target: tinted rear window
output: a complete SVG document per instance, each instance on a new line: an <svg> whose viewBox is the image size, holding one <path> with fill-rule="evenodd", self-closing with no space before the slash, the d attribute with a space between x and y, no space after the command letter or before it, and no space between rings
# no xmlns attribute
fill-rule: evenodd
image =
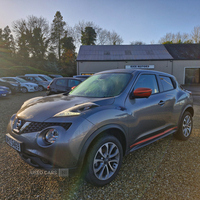
<svg viewBox="0 0 200 200"><path fill-rule="evenodd" d="M65 79L60 79L56 81L56 85L61 86L67 86L67 80Z"/></svg>

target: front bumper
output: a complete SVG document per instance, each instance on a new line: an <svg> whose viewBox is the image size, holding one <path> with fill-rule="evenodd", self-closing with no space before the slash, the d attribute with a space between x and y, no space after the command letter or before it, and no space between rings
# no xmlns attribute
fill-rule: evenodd
<svg viewBox="0 0 200 200"><path fill-rule="evenodd" d="M33 88L27 88L28 90L28 92L34 92L38 90L36 90L32 87Z"/></svg>
<svg viewBox="0 0 200 200"><path fill-rule="evenodd" d="M7 97L11 95L11 92L7 92L9 93L0 93L0 97Z"/></svg>
<svg viewBox="0 0 200 200"><path fill-rule="evenodd" d="M12 130L12 126L13 120L11 120L8 126L7 131L6 137L12 138L18 142L21 146L20 150L13 148L18 152L20 156L25 162L34 167L39 168L43 168L49 170L51 169L62 168L73 170L79 168L78 163L79 158L80 154L83 144L83 137L86 133L93 125L85 119L81 118L75 122L71 125L67 130L61 126L55 126L45 127L42 131L38 131L26 133L19 134ZM54 128L59 131L59 136L58 140L54 143L50 145L44 144L43 140L44 136L44 131L50 128Z"/></svg>

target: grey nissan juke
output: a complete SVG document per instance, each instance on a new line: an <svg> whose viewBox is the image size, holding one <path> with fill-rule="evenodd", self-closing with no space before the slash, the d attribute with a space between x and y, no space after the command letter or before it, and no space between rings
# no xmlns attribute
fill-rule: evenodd
<svg viewBox="0 0 200 200"><path fill-rule="evenodd" d="M91 183L98 186L102 186L112 181L118 173L122 163L123 156L170 134L174 134L177 139L186 140L190 137L192 130L192 118L194 114L192 97L190 92L180 88L174 76L169 74L150 70L122 69L117 69L98 73L90 77L79 85L69 93L49 96L32 98L24 103L19 111L12 116L7 128L6 141L9 145L17 151L22 159L32 166L46 169L65 168L69 170L81 170L84 174L85 179Z"/></svg>

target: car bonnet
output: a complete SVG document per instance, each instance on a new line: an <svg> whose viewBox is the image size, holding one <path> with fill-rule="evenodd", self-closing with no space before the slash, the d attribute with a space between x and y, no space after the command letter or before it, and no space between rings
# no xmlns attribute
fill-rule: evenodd
<svg viewBox="0 0 200 200"><path fill-rule="evenodd" d="M100 106L103 105L109 105L114 103L114 97L112 98L91 98L72 96L66 96L62 94L58 95L54 95L45 97L35 98L28 101L24 103L24 104L18 112L17 114L19 118L29 121L36 121L41 122L46 120L52 117L56 114L62 111L73 107L82 104L87 103L89 102L94 103Z"/></svg>

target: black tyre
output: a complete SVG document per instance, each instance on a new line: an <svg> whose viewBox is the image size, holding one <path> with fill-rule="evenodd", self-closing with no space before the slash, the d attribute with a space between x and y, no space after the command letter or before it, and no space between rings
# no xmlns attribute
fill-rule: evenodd
<svg viewBox="0 0 200 200"><path fill-rule="evenodd" d="M174 134L175 138L176 138L180 140L184 140L183 141L187 140L190 136L192 132L193 125L193 121L192 116L190 112L186 111L183 115L181 119L181 120L178 131Z"/></svg>
<svg viewBox="0 0 200 200"><path fill-rule="evenodd" d="M27 93L28 91L26 87L22 87L21 90L22 93Z"/></svg>
<svg viewBox="0 0 200 200"><path fill-rule="evenodd" d="M85 171L85 179L92 184L98 186L103 186L107 184L113 180L117 175L120 169L122 162L123 154L123 150L121 144L118 140L118 139L113 136L106 136L106 137L96 140L93 146L89 149L89 153L86 160Z"/></svg>
<svg viewBox="0 0 200 200"><path fill-rule="evenodd" d="M12 95L16 94L16 91L10 88L8 88L12 91L11 92Z"/></svg>
<svg viewBox="0 0 200 200"><path fill-rule="evenodd" d="M41 86L38 86L38 91L43 91L44 90L43 86L39 85Z"/></svg>

